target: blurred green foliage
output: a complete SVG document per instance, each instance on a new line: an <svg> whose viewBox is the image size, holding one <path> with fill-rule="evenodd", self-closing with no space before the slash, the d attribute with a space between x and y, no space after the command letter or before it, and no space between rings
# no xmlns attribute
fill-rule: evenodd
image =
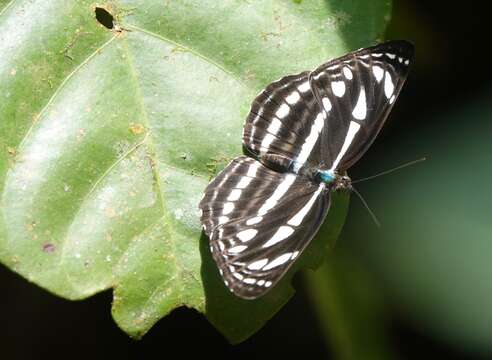
<svg viewBox="0 0 492 360"><path fill-rule="evenodd" d="M484 94L458 104L436 115L424 115L429 126L425 132L409 132L407 137L399 139L397 148L386 150L376 168L389 168L406 160L424 155L429 158L426 162L384 177L360 184L359 188L378 215L383 225L380 229L372 225L366 211L352 201L352 208L339 243L382 281L389 294L394 307L398 308L415 325L454 345L481 351L492 350L492 228L492 148L491 144L492 126L492 93Z"/></svg>

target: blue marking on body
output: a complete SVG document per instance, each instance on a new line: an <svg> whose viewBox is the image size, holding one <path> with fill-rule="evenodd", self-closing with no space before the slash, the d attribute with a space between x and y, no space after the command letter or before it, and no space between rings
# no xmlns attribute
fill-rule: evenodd
<svg viewBox="0 0 492 360"><path fill-rule="evenodd" d="M335 177L335 173L331 170L318 170L318 173L322 181L328 184L334 181L336 176Z"/></svg>

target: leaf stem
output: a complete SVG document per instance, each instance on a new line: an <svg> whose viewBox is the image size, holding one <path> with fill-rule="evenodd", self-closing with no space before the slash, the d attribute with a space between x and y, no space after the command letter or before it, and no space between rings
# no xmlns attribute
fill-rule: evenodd
<svg viewBox="0 0 492 360"><path fill-rule="evenodd" d="M382 300L371 281L366 272L361 269L359 264L349 260L347 256L342 253L337 253L335 257L332 253L317 271L306 273L309 294L318 316L327 343L331 348L336 358L346 360L373 359L377 360L394 359L395 357L389 346L385 327L386 323Z"/></svg>

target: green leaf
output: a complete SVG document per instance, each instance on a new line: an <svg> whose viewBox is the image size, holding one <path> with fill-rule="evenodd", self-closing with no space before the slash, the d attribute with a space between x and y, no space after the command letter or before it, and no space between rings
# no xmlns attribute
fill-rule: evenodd
<svg viewBox="0 0 492 360"><path fill-rule="evenodd" d="M0 259L5 265L41 287L68 299L82 299L109 288L114 290L113 315L119 326L133 337L140 337L157 321L178 306L192 307L203 313L232 343L243 340L260 328L292 295L289 277L267 296L258 301L242 301L232 296L221 284L200 227L197 204L208 181L232 158L240 154L242 125L255 94L275 78L314 67L349 50L371 44L381 35L389 15L389 5L387 1L253 1L108 1L95 5L92 1L40 0L0 2L0 182L2 186L0 236ZM291 274L301 267L319 265L325 248L336 239L346 211L347 197L336 198L327 224Z"/></svg>

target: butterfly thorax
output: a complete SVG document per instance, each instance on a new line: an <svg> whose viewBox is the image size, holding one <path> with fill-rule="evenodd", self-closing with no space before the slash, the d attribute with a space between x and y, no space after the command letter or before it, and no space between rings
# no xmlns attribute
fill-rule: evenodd
<svg viewBox="0 0 492 360"><path fill-rule="evenodd" d="M341 190L351 190L351 180L345 172L342 176L336 171L330 169L322 170L313 164L301 166L287 157L273 153L264 153L257 156L257 159L267 167L273 170L283 172L292 172L298 175L306 177L312 181L317 182L323 182L329 186L328 188L336 191Z"/></svg>
<svg viewBox="0 0 492 360"><path fill-rule="evenodd" d="M335 191L342 190L351 190L352 186L351 185L351 179L345 174L341 175L336 172L332 170L317 170L316 176L320 181L325 183L331 186Z"/></svg>

